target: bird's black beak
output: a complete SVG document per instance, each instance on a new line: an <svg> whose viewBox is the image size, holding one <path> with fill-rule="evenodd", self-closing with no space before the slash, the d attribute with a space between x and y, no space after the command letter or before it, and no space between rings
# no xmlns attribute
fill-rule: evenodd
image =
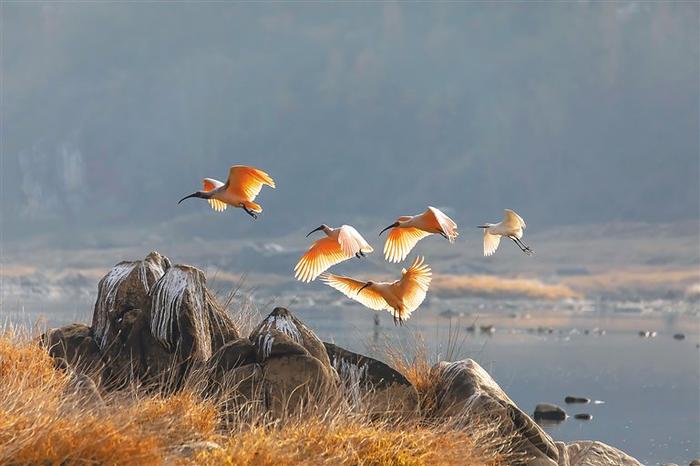
<svg viewBox="0 0 700 466"><path fill-rule="evenodd" d="M368 282L360 288L357 293L359 295L362 290L363 290L370 285L370 282Z"/></svg>
<svg viewBox="0 0 700 466"><path fill-rule="evenodd" d="M186 199L195 197L198 198L203 198L202 193L198 192L196 192L194 193L189 195L182 198L178 203L179 204Z"/></svg>
<svg viewBox="0 0 700 466"><path fill-rule="evenodd" d="M385 231L398 226L399 224L399 222L395 222L382 230L379 234L380 237L382 233L385 232Z"/></svg>
<svg viewBox="0 0 700 466"><path fill-rule="evenodd" d="M313 233L317 231L319 231L323 229L323 226L319 226L319 227L313 230L306 235L306 237L310 236Z"/></svg>

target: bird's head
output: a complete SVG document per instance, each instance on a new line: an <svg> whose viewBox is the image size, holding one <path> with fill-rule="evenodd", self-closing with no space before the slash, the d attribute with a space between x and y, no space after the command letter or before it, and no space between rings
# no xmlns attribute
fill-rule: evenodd
<svg viewBox="0 0 700 466"><path fill-rule="evenodd" d="M370 281L368 281L358 290L357 294L359 295L361 291L368 287L373 285L374 283Z"/></svg>
<svg viewBox="0 0 700 466"><path fill-rule="evenodd" d="M398 219L397 221L388 226L382 230L380 231L379 236L381 236L383 232L392 228L397 227L400 225L400 221Z"/></svg>
<svg viewBox="0 0 700 466"><path fill-rule="evenodd" d="M330 228L325 224L322 224L322 225L313 230L306 235L306 237L310 236L313 233L317 231L324 231Z"/></svg>

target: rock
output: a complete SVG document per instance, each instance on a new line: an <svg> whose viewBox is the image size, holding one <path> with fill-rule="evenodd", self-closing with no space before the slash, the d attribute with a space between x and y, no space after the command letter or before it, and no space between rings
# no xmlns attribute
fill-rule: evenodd
<svg viewBox="0 0 700 466"><path fill-rule="evenodd" d="M700 459L693 459L689 464L689 466L700 466Z"/></svg>
<svg viewBox="0 0 700 466"><path fill-rule="evenodd" d="M211 361L211 365L214 370L222 372L226 372L241 366L256 363L256 350L248 338L240 338L228 342L216 352Z"/></svg>
<svg viewBox="0 0 700 466"><path fill-rule="evenodd" d="M680 341L685 339L685 335L682 333L676 333L678 334L674 334L673 338Z"/></svg>
<svg viewBox="0 0 700 466"><path fill-rule="evenodd" d="M580 420L592 420L593 418L594 417L590 414L586 413L579 413L574 415L574 418Z"/></svg>
<svg viewBox="0 0 700 466"><path fill-rule="evenodd" d="M72 373L67 386L64 390L65 395L71 395L79 399L81 403L92 405L105 405L101 394L95 382L89 377L86 375L75 372Z"/></svg>
<svg viewBox="0 0 700 466"><path fill-rule="evenodd" d="M121 262L114 266L100 281L98 285L98 293L94 308L92 326L95 338L100 349L105 350L108 346L120 332L123 315L128 311L134 309L148 309L150 302L149 292L153 286L171 266L169 259L154 251L142 260Z"/></svg>
<svg viewBox="0 0 700 466"><path fill-rule="evenodd" d="M679 466L675 463L665 463L660 466Z"/></svg>
<svg viewBox="0 0 700 466"><path fill-rule="evenodd" d="M211 441L199 441L182 445L177 449L177 453L181 456L192 458L202 451L208 452L212 452L217 450L221 450L222 448L218 443Z"/></svg>
<svg viewBox="0 0 700 466"><path fill-rule="evenodd" d="M330 368L330 361L322 341L300 320L285 308L277 307L265 318L251 334L249 339L256 346L258 354L258 362L263 363L267 358L277 355L285 354L285 350L298 355L298 346L288 343L295 343L301 346L312 356L319 360L325 367Z"/></svg>
<svg viewBox="0 0 700 466"><path fill-rule="evenodd" d="M520 410L483 368L473 360L468 359L451 363L441 362L431 368L431 377L435 380L436 406L433 415L445 417L459 416L482 416L492 419L498 426L499 433L504 436L512 436L515 450L534 457L530 464L553 466L558 464L559 451L551 437L526 414Z"/></svg>
<svg viewBox="0 0 700 466"><path fill-rule="evenodd" d="M328 368L314 356L295 354L291 355L268 358L263 366L263 380L267 407L273 416L279 418L291 413L298 412L302 407L306 410L322 404L335 386L336 379Z"/></svg>
<svg viewBox="0 0 700 466"><path fill-rule="evenodd" d="M541 403L536 406L534 413L534 418L537 422L539 420L558 421L562 421L566 419L566 412L560 407L556 405L548 403Z"/></svg>
<svg viewBox="0 0 700 466"><path fill-rule="evenodd" d="M373 414L383 414L396 413L404 415L418 411L418 393L414 386L400 373L381 361L349 351L333 344L324 342L325 347L331 363L339 375L345 389L345 393L353 403L364 403Z"/></svg>
<svg viewBox="0 0 700 466"><path fill-rule="evenodd" d="M210 291L206 288L206 280L202 271L188 265L176 265L169 268L152 288L150 306L150 331L157 341L170 353L177 353L183 359L190 359L195 362L204 362L229 341L238 339L239 335L232 321Z"/></svg>
<svg viewBox="0 0 700 466"><path fill-rule="evenodd" d="M581 397L570 396L566 396L564 400L566 404L574 404L578 403L585 404L592 402L589 398Z"/></svg>
<svg viewBox="0 0 700 466"><path fill-rule="evenodd" d="M263 375L263 369L258 363L253 363L237 367L222 374L216 375L216 384L213 391L217 396L219 401L219 405L224 412L232 413L231 419L240 421L240 406L246 403L246 411L252 414L256 405L261 412L265 409L265 399Z"/></svg>
<svg viewBox="0 0 700 466"><path fill-rule="evenodd" d="M70 368L80 373L95 373L102 370L102 358L100 350L96 342L93 338L91 328L83 324L76 323L49 330L40 338L48 351L49 355L53 357L57 366L65 369Z"/></svg>
<svg viewBox="0 0 700 466"><path fill-rule="evenodd" d="M565 450L568 462L560 466L642 466L641 463L618 449L597 441L580 441L567 444Z"/></svg>

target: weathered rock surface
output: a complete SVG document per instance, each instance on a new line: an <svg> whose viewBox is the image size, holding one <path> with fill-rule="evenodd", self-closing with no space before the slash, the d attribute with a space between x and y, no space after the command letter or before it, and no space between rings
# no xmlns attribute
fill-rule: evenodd
<svg viewBox="0 0 700 466"><path fill-rule="evenodd" d="M55 359L57 367L66 368L70 367L79 372L91 373L101 371L102 367L102 360L99 348L93 337L90 327L83 324L75 323L58 328L49 330L42 336L42 340L49 353Z"/></svg>
<svg viewBox="0 0 700 466"><path fill-rule="evenodd" d="M169 268L161 278L152 288L150 306L150 330L155 339L170 353L177 353L182 360L189 359L196 362L205 362L219 349L229 341L240 338L231 320L206 286L206 280L202 271L188 265L176 265Z"/></svg>
<svg viewBox="0 0 700 466"><path fill-rule="evenodd" d="M299 349L296 345L303 347L309 355L316 358L327 368L331 367L327 353L322 341L300 320L285 308L277 307L265 318L251 334L249 339L257 347L258 361L262 363L270 357L287 354L299 354Z"/></svg>
<svg viewBox="0 0 700 466"><path fill-rule="evenodd" d="M169 259L154 251L149 254L143 260L131 261L123 261L114 266L100 281L98 285L98 294L94 308L92 327L98 345L103 352L120 332L123 315L128 311L134 309L148 310L151 300L149 292L153 286L171 266Z"/></svg>
<svg viewBox="0 0 700 466"><path fill-rule="evenodd" d="M431 371L431 375L436 381L437 403L435 415L442 416L456 416L465 414L488 418L499 425L499 432L505 436L514 436L514 441L517 449L534 458L527 464L538 465L556 465L559 458L559 451L553 440L526 414L522 412L482 367L471 359L451 363L445 362L438 363Z"/></svg>
<svg viewBox="0 0 700 466"><path fill-rule="evenodd" d="M559 466L642 466L640 462L621 451L615 448L600 442L594 441L581 441L570 443L566 445L565 452Z"/></svg>
<svg viewBox="0 0 700 466"><path fill-rule="evenodd" d="M324 343L331 364L337 372L346 389L346 393L354 403L364 402L375 414L388 414L392 413L405 415L418 411L418 394L414 386L400 373L381 361L355 353L330 343Z"/></svg>

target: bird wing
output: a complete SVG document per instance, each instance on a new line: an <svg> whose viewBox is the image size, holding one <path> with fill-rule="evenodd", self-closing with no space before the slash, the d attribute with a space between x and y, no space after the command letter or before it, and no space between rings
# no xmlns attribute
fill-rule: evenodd
<svg viewBox="0 0 700 466"><path fill-rule="evenodd" d="M450 242L453 243L459 234L457 224L448 216L438 209L431 206L429 206L427 211L431 214L440 226L443 232L447 237Z"/></svg>
<svg viewBox="0 0 700 466"><path fill-rule="evenodd" d="M332 266L337 264L354 256L354 254L346 254L341 248L340 244L335 239L328 237L324 237L314 242L304 255L300 259L295 267L295 278L304 282L309 282L314 280L323 272Z"/></svg>
<svg viewBox="0 0 700 466"><path fill-rule="evenodd" d="M504 209L504 215L503 226L510 228L515 228L513 229L521 228L525 229L526 225L523 219L517 213L510 209Z"/></svg>
<svg viewBox="0 0 700 466"><path fill-rule="evenodd" d="M402 278L393 284L398 287L399 294L402 298L404 305L404 314L401 316L402 320L409 318L411 313L417 309L425 299L428 290L432 279L432 274L430 266L424 263L424 257L417 257L409 268L402 270Z"/></svg>
<svg viewBox="0 0 700 466"><path fill-rule="evenodd" d="M242 198L252 202L260 192L263 185L267 185L275 189L275 182L268 174L263 171L252 167L239 165L235 165L230 167L227 183L227 189L236 195Z"/></svg>
<svg viewBox="0 0 700 466"><path fill-rule="evenodd" d="M205 178L202 180L203 186L203 191L208 192L218 188L224 185L224 183L215 179L211 178ZM221 212L227 209L227 204L217 199L208 199L208 202L214 211Z"/></svg>
<svg viewBox="0 0 700 466"><path fill-rule="evenodd" d="M500 243L501 235L494 235L490 233L488 228L484 228L483 239L484 244L483 251L485 257L493 255L496 251Z"/></svg>
<svg viewBox="0 0 700 466"><path fill-rule="evenodd" d="M399 262L405 259L409 253L420 240L432 234L419 229L411 227L405 228L396 227L391 229L387 237L384 247L384 251L385 259L390 262Z"/></svg>
<svg viewBox="0 0 700 466"><path fill-rule="evenodd" d="M369 253L373 252L373 248L368 243L354 227L347 225L342 225L339 232L338 241L342 250L349 256L353 256L359 252L365 253Z"/></svg>
<svg viewBox="0 0 700 466"><path fill-rule="evenodd" d="M323 273L320 278L323 282L339 291L349 298L354 300L371 309L378 310L390 309L389 305L379 293L369 288L365 288L359 295L358 291L367 283L344 276L335 275L328 273Z"/></svg>

